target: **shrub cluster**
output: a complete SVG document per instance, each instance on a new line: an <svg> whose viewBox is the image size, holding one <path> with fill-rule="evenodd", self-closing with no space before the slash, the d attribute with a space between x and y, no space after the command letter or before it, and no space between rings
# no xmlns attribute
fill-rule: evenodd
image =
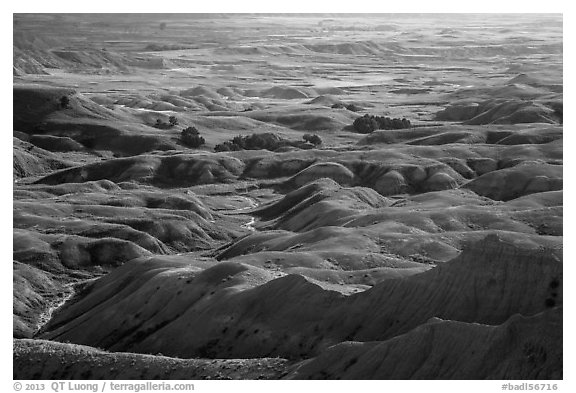
<svg viewBox="0 0 576 393"><path fill-rule="evenodd" d="M280 148L289 146L304 149L309 149L322 143L321 139L318 135L306 134L303 137L303 141L292 141L284 139L273 133L262 133L245 136L239 135L233 138L232 140L224 142L215 146L214 150L217 152L226 151L253 150L260 150L264 149L274 151Z"/></svg>
<svg viewBox="0 0 576 393"><path fill-rule="evenodd" d="M172 128L177 125L179 124L178 120L175 116L171 116L169 117L169 121L168 123L164 123L161 119L157 119L156 123L155 123L154 127L160 129L167 129Z"/></svg>
<svg viewBox="0 0 576 393"><path fill-rule="evenodd" d="M62 96L59 101L59 106L61 109L65 109L69 108L70 100L68 96Z"/></svg>
<svg viewBox="0 0 576 393"><path fill-rule="evenodd" d="M356 112L357 112L363 109L359 107L354 104L348 104L338 103L334 103L331 108L336 109L342 109L344 108L351 111Z"/></svg>
<svg viewBox="0 0 576 393"><path fill-rule="evenodd" d="M306 142L308 142L316 146L317 146L323 143L322 142L321 138L318 135L314 134L304 134L303 136L303 140Z"/></svg>
<svg viewBox="0 0 576 393"><path fill-rule="evenodd" d="M400 119L366 114L365 115L356 119L353 123L353 127L356 132L364 134L367 134L379 129L383 130L402 129L410 128L411 126L410 121L404 118Z"/></svg>
<svg viewBox="0 0 576 393"><path fill-rule="evenodd" d="M194 127L188 127L183 129L181 133L181 139L182 143L188 147L197 148L205 144L205 139L200 135L198 130Z"/></svg>

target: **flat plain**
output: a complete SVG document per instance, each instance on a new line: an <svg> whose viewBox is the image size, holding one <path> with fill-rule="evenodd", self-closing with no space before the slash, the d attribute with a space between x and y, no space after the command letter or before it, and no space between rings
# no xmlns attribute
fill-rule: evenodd
<svg viewBox="0 0 576 393"><path fill-rule="evenodd" d="M310 14L306 15L256 14L14 14L13 71L13 291L14 379L562 379L563 207L563 67L562 16L553 14Z"/></svg>

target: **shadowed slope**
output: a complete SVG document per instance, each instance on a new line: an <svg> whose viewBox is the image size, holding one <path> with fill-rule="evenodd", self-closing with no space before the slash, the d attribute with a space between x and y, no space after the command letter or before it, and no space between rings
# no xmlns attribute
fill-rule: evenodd
<svg viewBox="0 0 576 393"><path fill-rule="evenodd" d="M506 201L526 195L536 193L561 190L563 186L563 166L527 162L513 167L491 172L483 175L473 180L464 186L479 194L495 200L502 200Z"/></svg>
<svg viewBox="0 0 576 393"><path fill-rule="evenodd" d="M186 360L166 357L126 353L110 353L89 347L41 340L14 340L14 379L72 379L95 380L108 379L131 380L153 380L228 379L278 379L287 371L287 361L283 359L223 359L219 360L199 359Z"/></svg>
<svg viewBox="0 0 576 393"><path fill-rule="evenodd" d="M435 318L403 335L381 342L345 342L329 348L317 357L305 362L287 377L291 379L516 379L562 379L562 308L560 307L529 317L514 315L503 324L494 326L453 321L445 321Z"/></svg>
<svg viewBox="0 0 576 393"><path fill-rule="evenodd" d="M15 338L32 337L37 330L39 325L45 321L42 320L40 312L45 312L50 306L55 299L62 299L66 294L65 286L57 276L29 265L15 261L14 260L13 265L13 334Z"/></svg>
<svg viewBox="0 0 576 393"><path fill-rule="evenodd" d="M147 155L140 155L136 157L114 159L73 168L55 173L38 180L37 184L44 184L55 185L63 183L79 183L87 181L93 181L106 179L117 183L125 181L134 181L144 183L151 183L162 186L188 186L196 184L203 184L229 181L235 179L240 173L243 167L242 161L222 155L212 154L177 154L169 156Z"/></svg>
<svg viewBox="0 0 576 393"><path fill-rule="evenodd" d="M45 175L55 170L71 167L74 163L65 160L51 152L37 147L30 143L21 140L17 138L13 138L13 178L22 178L32 176Z"/></svg>
<svg viewBox="0 0 576 393"><path fill-rule="evenodd" d="M66 307L52 320L43 336L51 339L91 345L119 351L156 352L187 357L200 356L229 358L262 356L303 357L317 354L329 346L345 340L371 341L388 339L405 333L424 323L431 317L489 324L501 324L517 312L528 316L562 304L562 276L561 251L552 249L539 250L536 244L506 242L494 235L473 246L451 262L426 272L406 278L385 280L368 291L346 297L336 292L327 291L297 275L291 275L271 280L275 275L257 267L224 261L206 269L208 262L179 262L176 266L152 260L132 261L98 281L76 302Z"/></svg>

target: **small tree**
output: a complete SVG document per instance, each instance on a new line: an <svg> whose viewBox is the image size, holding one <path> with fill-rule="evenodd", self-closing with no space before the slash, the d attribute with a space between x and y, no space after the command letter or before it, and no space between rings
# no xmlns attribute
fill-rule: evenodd
<svg viewBox="0 0 576 393"><path fill-rule="evenodd" d="M178 125L178 119L174 116L170 116L168 120L169 120L169 123L172 127Z"/></svg>
<svg viewBox="0 0 576 393"><path fill-rule="evenodd" d="M363 109L358 106L354 104L348 104L347 106L346 104L346 109L350 111L357 112L361 111Z"/></svg>
<svg viewBox="0 0 576 393"><path fill-rule="evenodd" d="M323 143L321 139L318 135L314 134L304 134L303 137L304 141L311 143L316 146L317 146Z"/></svg>
<svg viewBox="0 0 576 393"><path fill-rule="evenodd" d="M234 137L233 138L231 141L232 144L237 146L242 149L245 149L246 147L246 137L245 137L241 135L238 135Z"/></svg>
<svg viewBox="0 0 576 393"><path fill-rule="evenodd" d="M68 108L70 103L70 98L69 100L68 96L62 96L60 99L60 106L62 109L66 109Z"/></svg>
<svg viewBox="0 0 576 393"><path fill-rule="evenodd" d="M190 126L182 130L182 135L199 135L199 131L193 126Z"/></svg>
<svg viewBox="0 0 576 393"><path fill-rule="evenodd" d="M231 143L228 140L227 142L223 142L225 143L215 145L214 150L216 152L224 152L232 150L230 148Z"/></svg>
<svg viewBox="0 0 576 393"><path fill-rule="evenodd" d="M205 139L199 135L199 131L194 127L188 127L183 129L181 133L181 140L183 144L189 147L197 148L205 144Z"/></svg>

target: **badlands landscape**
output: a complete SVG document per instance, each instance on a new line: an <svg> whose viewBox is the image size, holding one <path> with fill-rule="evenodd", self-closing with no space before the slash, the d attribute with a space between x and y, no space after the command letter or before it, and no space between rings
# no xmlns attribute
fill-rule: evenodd
<svg viewBox="0 0 576 393"><path fill-rule="evenodd" d="M563 354L563 88L562 15L552 14L324 14L293 15L225 14L13 14L13 377L24 379L563 379Z"/></svg>

